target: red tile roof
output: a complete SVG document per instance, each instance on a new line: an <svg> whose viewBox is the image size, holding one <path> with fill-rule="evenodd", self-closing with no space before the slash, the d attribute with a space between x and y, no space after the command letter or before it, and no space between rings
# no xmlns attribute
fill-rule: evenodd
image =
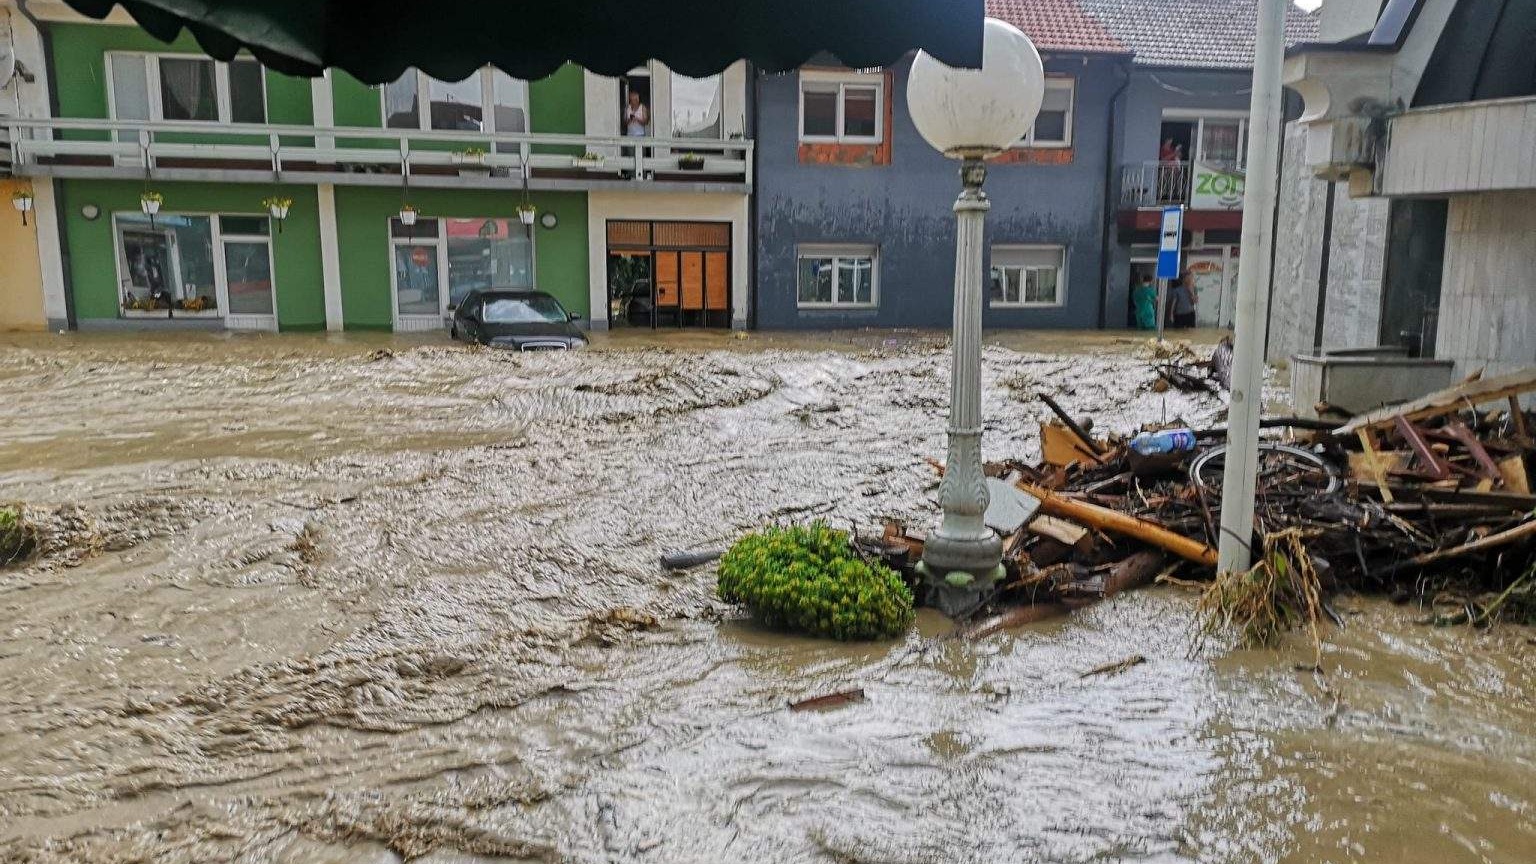
<svg viewBox="0 0 1536 864"><path fill-rule="evenodd" d="M1020 29L1043 51L1086 53L1130 54L1130 49L1116 38L1097 20L1083 10L1075 0L986 0L986 15L1009 23Z"/></svg>

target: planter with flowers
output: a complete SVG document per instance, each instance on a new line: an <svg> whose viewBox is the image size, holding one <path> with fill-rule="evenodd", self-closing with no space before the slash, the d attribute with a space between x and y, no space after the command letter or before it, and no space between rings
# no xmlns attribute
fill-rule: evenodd
<svg viewBox="0 0 1536 864"><path fill-rule="evenodd" d="M705 165L705 158L699 154L689 153L683 155L678 158L677 163L679 169L687 171L699 171L703 169Z"/></svg>
<svg viewBox="0 0 1536 864"><path fill-rule="evenodd" d="M140 200L141 210L143 213L152 217L159 213L163 200L163 195L155 191L146 191L141 193Z"/></svg>
<svg viewBox="0 0 1536 864"><path fill-rule="evenodd" d="M485 164L485 159L488 154L486 149L479 147L469 147L452 154L453 160L458 167L461 174L480 175L486 175L490 173L490 167Z"/></svg>
<svg viewBox="0 0 1536 864"><path fill-rule="evenodd" d="M215 298L205 295L197 295L173 301L172 317L179 318L217 318L219 314Z"/></svg>
<svg viewBox="0 0 1536 864"><path fill-rule="evenodd" d="M535 206L527 201L518 205L516 209L518 217L522 224L527 225L531 225L534 223L537 211Z"/></svg>
<svg viewBox="0 0 1536 864"><path fill-rule="evenodd" d="M414 205L404 204L400 208L398 218L402 225L409 227L415 225L418 217L418 210Z"/></svg>
<svg viewBox="0 0 1536 864"><path fill-rule="evenodd" d="M156 319L167 319L170 315L170 302L162 297L158 298L148 293L140 295L130 293L124 297L121 312L123 318Z"/></svg>
<svg viewBox="0 0 1536 864"><path fill-rule="evenodd" d="M601 154L590 151L588 151L579 156L573 157L572 163L574 168L591 169L598 169L604 166L605 157Z"/></svg>
<svg viewBox="0 0 1536 864"><path fill-rule="evenodd" d="M293 202L293 198L277 196L270 196L263 199L261 203L271 219L277 222L279 234L281 233L284 221L287 217Z"/></svg>

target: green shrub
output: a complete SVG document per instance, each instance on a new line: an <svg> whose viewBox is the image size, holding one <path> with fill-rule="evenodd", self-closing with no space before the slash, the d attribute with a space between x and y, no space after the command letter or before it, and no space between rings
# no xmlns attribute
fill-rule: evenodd
<svg viewBox="0 0 1536 864"><path fill-rule="evenodd" d="M766 625L844 640L878 639L898 636L910 626L914 617L912 593L895 571L862 558L852 546L847 533L818 522L808 526L774 527L742 537L722 558L718 569L718 594L728 602L744 604L755 618Z"/></svg>
<svg viewBox="0 0 1536 864"><path fill-rule="evenodd" d="M19 506L0 506L0 566L21 562L30 557L36 546L37 538L36 529L30 521L25 518Z"/></svg>

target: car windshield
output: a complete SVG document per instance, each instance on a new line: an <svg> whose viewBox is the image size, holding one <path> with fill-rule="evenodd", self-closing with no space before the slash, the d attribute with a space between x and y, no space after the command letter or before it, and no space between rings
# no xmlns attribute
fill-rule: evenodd
<svg viewBox="0 0 1536 864"><path fill-rule="evenodd" d="M508 324L529 323L556 323L568 321L568 317L565 311L554 298L545 296L537 296L525 298L488 298L485 302L482 311L482 320L486 323Z"/></svg>

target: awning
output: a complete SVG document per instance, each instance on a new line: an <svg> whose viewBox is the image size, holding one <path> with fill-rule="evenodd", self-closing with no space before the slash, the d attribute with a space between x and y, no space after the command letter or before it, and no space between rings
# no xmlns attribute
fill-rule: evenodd
<svg viewBox="0 0 1536 864"><path fill-rule="evenodd" d="M170 42L185 26L209 55L225 61L246 48L267 67L292 75L315 76L324 68L339 68L372 85L393 80L412 66L440 80L459 81L487 63L529 81L544 77L568 60L598 74L621 75L653 58L691 77L712 74L743 58L768 71L792 70L819 52L827 52L854 69L890 65L910 50L920 48L953 66L977 67L981 58L984 0L653 0L647 4L637 0L65 0L87 17L105 18L118 3L151 35Z"/></svg>

